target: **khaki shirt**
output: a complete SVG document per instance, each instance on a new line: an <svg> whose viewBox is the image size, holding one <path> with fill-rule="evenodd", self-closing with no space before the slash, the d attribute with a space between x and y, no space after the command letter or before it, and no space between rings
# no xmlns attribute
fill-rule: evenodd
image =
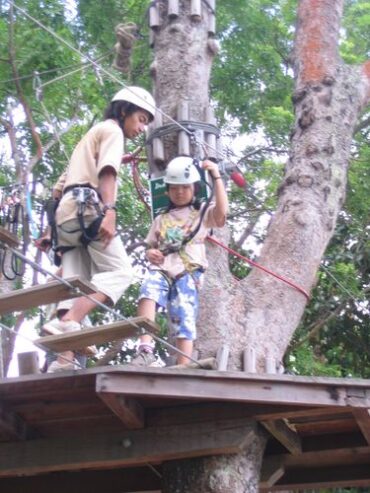
<svg viewBox="0 0 370 493"><path fill-rule="evenodd" d="M88 185L98 191L99 181L99 174L106 167L113 167L118 174L121 163L124 147L124 135L116 120L108 119L93 126L80 141L73 151L69 165L66 171L62 174L54 188L57 190L62 191L66 188L73 185ZM56 212L56 221L58 225L77 217L77 204L71 192L67 192L62 198ZM84 215L96 215L94 207L87 207ZM117 194L117 185L114 193Z"/></svg>
<svg viewBox="0 0 370 493"><path fill-rule="evenodd" d="M217 227L214 217L214 205L210 205L207 210L204 216L199 230L193 238L178 252L171 253L165 256L164 263L159 266L150 264L150 269L158 270L162 270L170 277L175 277L186 270L190 271L200 267L206 269L208 265L206 256L205 239L210 232L210 228ZM186 207L173 209L156 217L153 222L146 239L147 244L152 248L160 248L173 241L180 241L199 225L200 212L190 206Z"/></svg>

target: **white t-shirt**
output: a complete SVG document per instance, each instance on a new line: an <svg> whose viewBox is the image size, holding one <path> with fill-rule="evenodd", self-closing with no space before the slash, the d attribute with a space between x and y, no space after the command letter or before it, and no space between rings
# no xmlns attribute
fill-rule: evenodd
<svg viewBox="0 0 370 493"><path fill-rule="evenodd" d="M63 173L54 188L61 191L70 186L75 185L88 185L98 191L99 181L99 174L107 166L114 168L118 174L121 163L124 147L124 135L116 120L108 119L93 126L80 141L73 151L69 165L65 173ZM56 212L56 220L58 225L77 217L77 205L72 193L67 193L62 198ZM86 209L85 215L95 215L97 211L92 207ZM117 187L114 192L117 193Z"/></svg>
<svg viewBox="0 0 370 493"><path fill-rule="evenodd" d="M208 266L206 255L205 242L206 237L210 233L210 229L217 226L214 216L214 211L215 207L212 203L208 208L205 213L200 227L193 239L188 242L177 252L171 253L165 256L164 263L159 266L151 264L149 269L162 270L172 278L184 272L185 270L190 271L200 267L206 269ZM171 209L168 213L161 214L154 219L146 239L147 244L152 248L156 248L160 249L172 243L180 242L186 236L198 226L201 212L190 205L186 207Z"/></svg>

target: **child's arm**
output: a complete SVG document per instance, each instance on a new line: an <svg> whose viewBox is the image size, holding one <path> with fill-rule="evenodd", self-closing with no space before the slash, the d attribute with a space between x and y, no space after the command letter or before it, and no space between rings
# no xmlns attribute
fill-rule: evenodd
<svg viewBox="0 0 370 493"><path fill-rule="evenodd" d="M202 164L203 169L209 172L213 179L214 186L215 200L215 206L213 210L213 217L218 228L224 226L226 220L226 216L228 209L228 200L226 192L217 164L209 160L205 160Z"/></svg>

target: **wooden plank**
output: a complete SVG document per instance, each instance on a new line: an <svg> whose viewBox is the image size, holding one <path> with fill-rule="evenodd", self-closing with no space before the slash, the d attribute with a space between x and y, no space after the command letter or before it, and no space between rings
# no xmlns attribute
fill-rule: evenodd
<svg viewBox="0 0 370 493"><path fill-rule="evenodd" d="M153 369L149 372L156 375L154 387L152 375L148 375L148 368L144 375L139 373L137 368L133 374L129 369L121 373L104 373L97 376L97 389L125 395L136 396L144 395L150 397L170 398L224 401L271 403L293 405L347 407L346 385L342 386L344 379L338 379L337 385L323 384L322 380L312 379L309 385L307 379L302 380L283 377L277 378L271 375L263 377L256 375L246 377L244 373L223 372L200 370L189 370L180 374L174 371ZM370 388L370 381L363 380L363 386ZM367 407L366 399L362 404Z"/></svg>
<svg viewBox="0 0 370 493"><path fill-rule="evenodd" d="M260 481L260 488L269 488L273 485L284 475L285 471L284 467L279 459L271 459L271 460L263 462L262 467Z"/></svg>
<svg viewBox="0 0 370 493"><path fill-rule="evenodd" d="M0 434L2 437L2 439L6 438L10 440L25 440L30 433L29 427L24 421L23 419L13 412L7 409L2 405L0 405Z"/></svg>
<svg viewBox="0 0 370 493"><path fill-rule="evenodd" d="M96 292L96 288L91 284L77 277L65 279L72 285L74 289L67 287L57 280L51 281L24 289L15 290L0 296L0 315L16 311L23 311L31 308L49 304L81 296L80 292L74 290L79 290L86 294L91 294Z"/></svg>
<svg viewBox="0 0 370 493"><path fill-rule="evenodd" d="M145 317L137 317L121 321L116 322L102 326L94 327L53 336L48 336L40 338L33 343L41 348L46 348L55 352L62 352L68 350L77 350L93 344L102 344L108 342L126 338L134 338L140 335L142 328L154 333L159 332L159 326Z"/></svg>
<svg viewBox="0 0 370 493"><path fill-rule="evenodd" d="M328 467L369 463L370 459L370 447L357 447L335 448L325 448L325 444L320 436L321 446L320 450L306 452L302 452L300 455L282 454L264 457L266 462L272 460L273 462L277 460L282 464L283 464L286 470L290 470L294 468L305 468Z"/></svg>
<svg viewBox="0 0 370 493"><path fill-rule="evenodd" d="M18 475L31 475L55 471L96 469L144 465L150 463L160 463L164 461L212 455L239 453L249 446L253 440L255 429L255 423L242 419L243 420L213 421L205 423L171 427L163 427L151 429L107 432L102 431L91 434L84 433L73 436L73 446L71 446L71 437L45 438L16 443L0 443L0 477L6 477Z"/></svg>
<svg viewBox="0 0 370 493"><path fill-rule="evenodd" d="M354 408L352 412L361 431L368 444L370 444L370 409L364 409Z"/></svg>
<svg viewBox="0 0 370 493"><path fill-rule="evenodd" d="M5 244L10 246L11 247L18 247L20 242L19 241L18 237L12 233L2 226L0 226L0 242L5 243Z"/></svg>
<svg viewBox="0 0 370 493"><path fill-rule="evenodd" d="M330 488L353 487L363 487L370 486L370 468L368 464L363 465L357 465L326 468L307 469L295 469L291 471L287 471L284 475L276 484L271 486L268 490L269 492L298 489L300 490L309 489ZM261 488L261 492L266 490Z"/></svg>
<svg viewBox="0 0 370 493"><path fill-rule="evenodd" d="M351 411L346 412L343 408L344 407L332 408L329 410L326 408L319 407L315 408L298 409L294 410L286 409L277 410L273 409L272 411L267 413L262 410L260 413L259 411L253 416L259 421L273 420L282 419L288 419L295 423L299 423L303 420L311 420L330 419L336 418L339 415L343 417L348 417L351 413Z"/></svg>
<svg viewBox="0 0 370 493"><path fill-rule="evenodd" d="M104 393L106 394L97 394L107 406L109 408L118 416L127 429L140 429L144 428L144 410L142 406L135 400L123 397L123 396L114 394L110 394Z"/></svg>
<svg viewBox="0 0 370 493"><path fill-rule="evenodd" d="M298 434L287 424L286 420L271 420L267 421L260 421L260 423L289 451L293 454L300 454L302 451L302 445L301 440Z"/></svg>
<svg viewBox="0 0 370 493"><path fill-rule="evenodd" d="M149 493L161 493L160 467L156 465L154 470L146 466L138 468L130 468L96 471L56 472L44 475L24 477L4 478L0 479L0 491L4 493L22 493L26 492L39 493L79 493L83 492L96 493L108 492L111 493L130 493L139 491Z"/></svg>
<svg viewBox="0 0 370 493"><path fill-rule="evenodd" d="M18 353L17 357L18 361L18 365L19 375L36 374L40 373L39 362L39 355L37 351L30 351L28 352Z"/></svg>

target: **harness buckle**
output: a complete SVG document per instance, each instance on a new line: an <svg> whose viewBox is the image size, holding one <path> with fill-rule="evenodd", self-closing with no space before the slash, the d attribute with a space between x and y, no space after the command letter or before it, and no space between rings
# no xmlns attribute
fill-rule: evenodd
<svg viewBox="0 0 370 493"><path fill-rule="evenodd" d="M74 187L72 191L73 195L73 196L78 204L84 205L89 203L95 205L99 203L99 198L97 192L93 189L88 187L84 187L82 186L80 187Z"/></svg>

